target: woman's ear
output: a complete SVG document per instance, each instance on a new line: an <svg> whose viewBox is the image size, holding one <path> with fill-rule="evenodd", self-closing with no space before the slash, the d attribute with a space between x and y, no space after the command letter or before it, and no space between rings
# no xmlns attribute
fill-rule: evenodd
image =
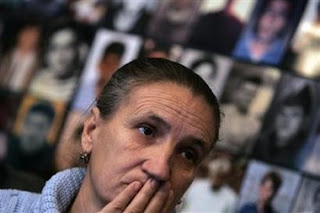
<svg viewBox="0 0 320 213"><path fill-rule="evenodd" d="M89 154L90 153L91 153L94 141L94 134L97 128L99 121L100 112L98 108L97 107L93 107L91 110L91 114L87 120L85 121L81 138L81 143L82 151Z"/></svg>

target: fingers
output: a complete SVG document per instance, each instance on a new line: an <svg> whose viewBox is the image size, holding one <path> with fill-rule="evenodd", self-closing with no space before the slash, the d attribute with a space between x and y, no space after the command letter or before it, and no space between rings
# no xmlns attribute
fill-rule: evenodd
<svg viewBox="0 0 320 213"><path fill-rule="evenodd" d="M144 212L149 213L163 212L162 211L162 209L164 209L165 204L168 203L170 187L170 183L168 182L167 182L163 184L155 194L149 203L147 207Z"/></svg>
<svg viewBox="0 0 320 213"><path fill-rule="evenodd" d="M137 213L148 212L146 213L169 212L172 208L172 203L174 195L173 190L170 190L170 184L168 181L160 186L159 182L153 179L149 179L144 185L137 181L130 184L112 201L103 208L100 212L103 213L108 213L133 212Z"/></svg>
<svg viewBox="0 0 320 213"><path fill-rule="evenodd" d="M169 196L167 198L166 202L163 207L161 212L165 213L172 212L173 212L173 210L175 207L174 202L173 204L174 198L174 193L172 189L169 192Z"/></svg>
<svg viewBox="0 0 320 213"><path fill-rule="evenodd" d="M103 213L119 213L124 211L127 207L130 202L135 196L141 188L142 187L142 183L136 181L130 184L111 202L103 208L100 212Z"/></svg>
<svg viewBox="0 0 320 213"><path fill-rule="evenodd" d="M151 179L147 181L139 192L131 202L127 208L126 207L126 211L131 212L144 212L145 209L148 205L153 196L158 189L159 187L159 182L154 179Z"/></svg>

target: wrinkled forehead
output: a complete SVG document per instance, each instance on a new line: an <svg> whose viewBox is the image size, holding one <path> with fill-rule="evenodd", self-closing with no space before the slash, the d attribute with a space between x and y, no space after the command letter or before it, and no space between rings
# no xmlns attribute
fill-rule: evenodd
<svg viewBox="0 0 320 213"><path fill-rule="evenodd" d="M133 113L143 113L150 114L151 112L161 116L174 126L182 126L189 128L202 135L205 139L211 143L216 139L215 135L216 121L213 108L210 106L202 95L196 95L192 93L190 89L185 86L170 82L159 82L157 83L152 83L135 87L126 95L125 101L122 102L122 106L125 106L131 109Z"/></svg>

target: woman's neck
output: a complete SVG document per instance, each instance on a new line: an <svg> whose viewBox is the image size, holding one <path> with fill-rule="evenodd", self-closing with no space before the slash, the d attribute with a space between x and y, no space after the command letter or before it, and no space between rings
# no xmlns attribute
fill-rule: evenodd
<svg viewBox="0 0 320 213"><path fill-rule="evenodd" d="M101 210L103 206L101 208L98 201L98 200L95 195L94 190L91 186L92 186L90 179L88 171L81 186L79 192L76 197L74 201L69 208L69 213L82 213L93 212L97 212Z"/></svg>

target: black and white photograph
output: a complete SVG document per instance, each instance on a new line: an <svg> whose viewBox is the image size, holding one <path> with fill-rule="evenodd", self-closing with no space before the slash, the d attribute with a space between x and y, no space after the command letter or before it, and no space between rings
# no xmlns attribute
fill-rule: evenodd
<svg viewBox="0 0 320 213"><path fill-rule="evenodd" d="M221 99L221 106L224 117L222 121L220 135L220 140L216 143L216 148L230 151L234 153L248 153L253 146L253 143L260 130L264 116L271 102L274 92L274 88L278 81L280 76L279 70L268 67L261 67L245 63L235 62L231 68L229 76L225 85Z"/></svg>
<svg viewBox="0 0 320 213"><path fill-rule="evenodd" d="M229 74L233 61L229 58L215 54L214 54L193 49L184 49L179 62L192 70L204 79L214 93L218 98L221 96L224 86Z"/></svg>
<svg viewBox="0 0 320 213"><path fill-rule="evenodd" d="M52 25L48 30L46 39L44 40L42 64L37 71L30 85L30 92L38 97L50 100L68 102L73 95L82 71L82 67L88 48L87 44L82 40L80 31L75 27L71 21L65 20L59 20Z"/></svg>
<svg viewBox="0 0 320 213"><path fill-rule="evenodd" d="M253 153L255 157L268 162L290 168L298 168L301 160L300 155L303 151L312 129L313 124L316 120L316 114L319 104L319 95L320 91L319 86L316 82L297 77L292 76L285 74L281 80L277 88L275 97L264 121L263 127L257 140Z"/></svg>

